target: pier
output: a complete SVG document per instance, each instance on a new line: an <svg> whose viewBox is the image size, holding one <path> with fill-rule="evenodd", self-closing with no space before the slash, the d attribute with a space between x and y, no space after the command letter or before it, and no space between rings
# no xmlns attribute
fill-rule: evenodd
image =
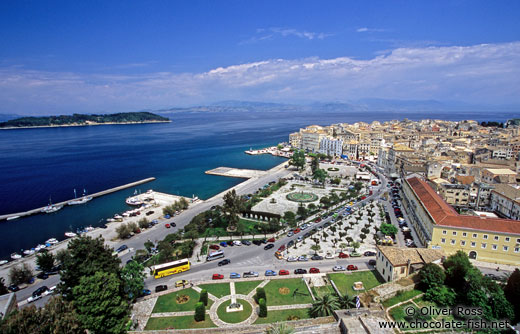
<svg viewBox="0 0 520 334"><path fill-rule="evenodd" d="M115 192L125 189L153 181L155 180L155 177L152 177L123 185L88 195L94 198L109 194ZM21 218L25 216L29 216L35 214L40 213L44 207L40 207L35 209L23 212L8 214L4 215L0 215L0 220L6 219L10 217L15 217L17 216ZM62 205L64 206L74 199L69 200L53 204L57 206Z"/></svg>
<svg viewBox="0 0 520 334"><path fill-rule="evenodd" d="M205 174L224 176L228 177L245 178L247 179L255 177L259 177L265 175L266 171L259 170L245 169L241 169L226 167L219 167L214 169L206 171Z"/></svg>

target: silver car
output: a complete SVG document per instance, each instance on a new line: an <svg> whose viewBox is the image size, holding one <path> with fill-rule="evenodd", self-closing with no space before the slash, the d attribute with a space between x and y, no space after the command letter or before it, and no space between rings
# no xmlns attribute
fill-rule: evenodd
<svg viewBox="0 0 520 334"><path fill-rule="evenodd" d="M296 256L289 256L287 259L288 262L293 262L298 261L298 257Z"/></svg>
<svg viewBox="0 0 520 334"><path fill-rule="evenodd" d="M346 271L346 267L338 265L337 265L333 267L333 271Z"/></svg>
<svg viewBox="0 0 520 334"><path fill-rule="evenodd" d="M308 261L308 258L306 256L302 255L303 256L298 257L298 261Z"/></svg>

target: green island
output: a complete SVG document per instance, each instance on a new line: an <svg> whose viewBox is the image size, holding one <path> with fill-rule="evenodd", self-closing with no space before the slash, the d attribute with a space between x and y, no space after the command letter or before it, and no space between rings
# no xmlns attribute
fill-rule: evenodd
<svg viewBox="0 0 520 334"><path fill-rule="evenodd" d="M141 123L164 122L171 122L168 118L148 112L129 112L125 113L103 114L102 115L92 114L78 114L54 116L28 117L24 117L11 120L4 122L0 122L0 129L24 128L37 127L50 127L73 126L101 125L104 124L130 124Z"/></svg>

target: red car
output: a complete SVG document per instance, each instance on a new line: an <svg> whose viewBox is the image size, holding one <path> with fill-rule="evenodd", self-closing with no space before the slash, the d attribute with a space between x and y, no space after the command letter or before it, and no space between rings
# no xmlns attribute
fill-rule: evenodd
<svg viewBox="0 0 520 334"><path fill-rule="evenodd" d="M366 198L366 196L363 196L362 195L361 200L365 200Z"/></svg>
<svg viewBox="0 0 520 334"><path fill-rule="evenodd" d="M220 274L213 274L212 279L215 280L223 279L224 277L224 275Z"/></svg>
<svg viewBox="0 0 520 334"><path fill-rule="evenodd" d="M219 250L220 248L220 246L216 245L210 245L209 248L215 250Z"/></svg>
<svg viewBox="0 0 520 334"><path fill-rule="evenodd" d="M275 238L273 237L269 239L266 241L272 243L275 242Z"/></svg>
<svg viewBox="0 0 520 334"><path fill-rule="evenodd" d="M288 270L285 270L283 269L279 271L279 275L281 276L282 275L288 275L290 274Z"/></svg>
<svg viewBox="0 0 520 334"><path fill-rule="evenodd" d="M313 274L318 273L320 273L320 270L317 268L310 268L309 273Z"/></svg>
<svg viewBox="0 0 520 334"><path fill-rule="evenodd" d="M339 258L347 258L350 256L348 254L341 252L339 254Z"/></svg>
<svg viewBox="0 0 520 334"><path fill-rule="evenodd" d="M296 228L293 232L295 234L299 233L300 231L301 233L301 229L300 228Z"/></svg>
<svg viewBox="0 0 520 334"><path fill-rule="evenodd" d="M281 245L278 249L278 251L282 252L283 251L285 250L286 246L285 245Z"/></svg>
<svg viewBox="0 0 520 334"><path fill-rule="evenodd" d="M316 224L317 223L321 222L322 218L321 220L321 217L319 217L315 219Z"/></svg>
<svg viewBox="0 0 520 334"><path fill-rule="evenodd" d="M358 270L358 267L354 265L350 264L352 265L349 265L347 266L347 270L352 270L350 271L357 270Z"/></svg>
<svg viewBox="0 0 520 334"><path fill-rule="evenodd" d="M170 224L166 223L165 226L166 228L170 228Z"/></svg>

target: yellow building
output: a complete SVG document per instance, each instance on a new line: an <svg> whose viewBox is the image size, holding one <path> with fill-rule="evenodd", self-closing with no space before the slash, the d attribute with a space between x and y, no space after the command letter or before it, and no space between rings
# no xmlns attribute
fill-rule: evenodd
<svg viewBox="0 0 520 334"><path fill-rule="evenodd" d="M460 215L450 206L425 182L416 177L406 180L403 189L405 196L405 207L409 214L410 222L416 229L417 233L424 245L429 248L442 250L445 254L449 255L461 250L468 254L470 258L491 263L514 265L520 266L520 221L505 219Z"/></svg>

